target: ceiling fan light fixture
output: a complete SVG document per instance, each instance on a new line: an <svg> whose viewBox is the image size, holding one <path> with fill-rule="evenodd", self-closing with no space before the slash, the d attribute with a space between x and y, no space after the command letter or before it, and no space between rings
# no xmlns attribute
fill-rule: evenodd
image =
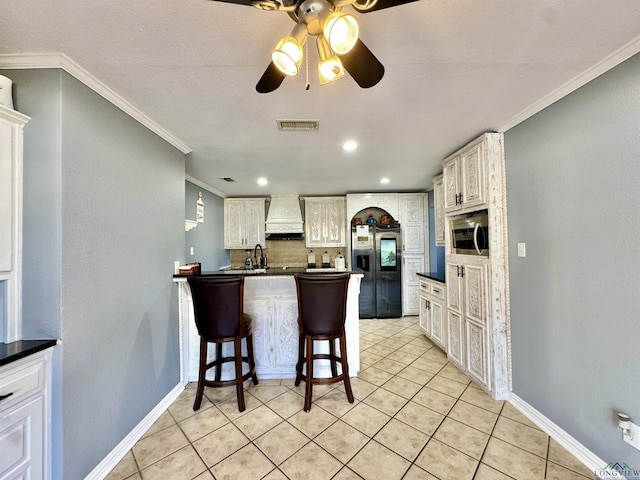
<svg viewBox="0 0 640 480"><path fill-rule="evenodd" d="M343 55L347 53L354 47L358 40L359 28L357 21L354 16L338 11L333 11L327 18L324 24L323 31L324 36L327 40L332 50L338 55Z"/></svg>
<svg viewBox="0 0 640 480"><path fill-rule="evenodd" d="M323 85L339 79L345 76L344 68L341 61L336 55L327 59L320 61L318 65L318 73L321 85Z"/></svg>
<svg viewBox="0 0 640 480"><path fill-rule="evenodd" d="M275 66L283 73L290 76L296 75L301 64L303 55L302 46L298 40L291 36L287 36L280 40L272 53L272 60Z"/></svg>
<svg viewBox="0 0 640 480"><path fill-rule="evenodd" d="M317 45L320 58L318 66L318 73L321 86L345 76L345 71L342 62L337 56L332 54L331 50L327 41L322 35L317 37Z"/></svg>

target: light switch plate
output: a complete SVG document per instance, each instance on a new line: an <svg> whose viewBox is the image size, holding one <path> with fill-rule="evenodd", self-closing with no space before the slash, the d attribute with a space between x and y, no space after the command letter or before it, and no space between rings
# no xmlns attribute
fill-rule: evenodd
<svg viewBox="0 0 640 480"><path fill-rule="evenodd" d="M624 441L640 451L640 427L634 423L630 423L630 435L624 435L623 437Z"/></svg>
<svg viewBox="0 0 640 480"><path fill-rule="evenodd" d="M517 251L518 257L526 257L526 244L524 243L518 243L517 246Z"/></svg>

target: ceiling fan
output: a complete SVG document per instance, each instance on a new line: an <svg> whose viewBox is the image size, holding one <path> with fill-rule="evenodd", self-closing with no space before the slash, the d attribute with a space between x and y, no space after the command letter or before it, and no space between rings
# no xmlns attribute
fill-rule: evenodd
<svg viewBox="0 0 640 480"><path fill-rule="evenodd" d="M365 13L409 3L417 0L214 0L250 6L265 10L274 10L287 12L289 16L296 24L289 35L280 40L272 53L272 60L256 85L257 93L268 93L277 89L282 83L285 77L296 75L302 62L302 48L310 35L317 37L316 42L320 58L318 69L320 83L324 84L343 77L346 70L361 88L374 87L384 76L384 67L376 57L359 38L359 28L355 17L342 11L344 7L351 5L357 12Z"/></svg>

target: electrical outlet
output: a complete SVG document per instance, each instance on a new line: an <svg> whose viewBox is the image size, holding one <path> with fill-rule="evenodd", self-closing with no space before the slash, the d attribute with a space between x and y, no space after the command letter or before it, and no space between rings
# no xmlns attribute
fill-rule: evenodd
<svg viewBox="0 0 640 480"><path fill-rule="evenodd" d="M640 427L634 423L630 423L630 431L629 435L624 435L623 438L625 442L637 449L640 450Z"/></svg>
<svg viewBox="0 0 640 480"><path fill-rule="evenodd" d="M190 255L194 255L194 247L192 247L194 246L190 247Z"/></svg>
<svg viewBox="0 0 640 480"><path fill-rule="evenodd" d="M180 261L174 261L174 274L178 274L179 273Z"/></svg>
<svg viewBox="0 0 640 480"><path fill-rule="evenodd" d="M518 243L517 246L517 253L518 257L526 257L526 244L524 243Z"/></svg>

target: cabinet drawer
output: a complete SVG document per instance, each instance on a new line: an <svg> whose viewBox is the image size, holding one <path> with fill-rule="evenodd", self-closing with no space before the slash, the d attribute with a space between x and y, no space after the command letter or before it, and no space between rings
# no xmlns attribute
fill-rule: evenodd
<svg viewBox="0 0 640 480"><path fill-rule="evenodd" d="M438 285L435 284L431 285L431 295L436 298L443 299L445 290L445 285Z"/></svg>
<svg viewBox="0 0 640 480"><path fill-rule="evenodd" d="M0 410L4 409L6 406L14 404L34 393L44 388L44 370L45 366L44 361L34 361L17 365L11 364L0 369L0 398L11 395L0 401Z"/></svg>

